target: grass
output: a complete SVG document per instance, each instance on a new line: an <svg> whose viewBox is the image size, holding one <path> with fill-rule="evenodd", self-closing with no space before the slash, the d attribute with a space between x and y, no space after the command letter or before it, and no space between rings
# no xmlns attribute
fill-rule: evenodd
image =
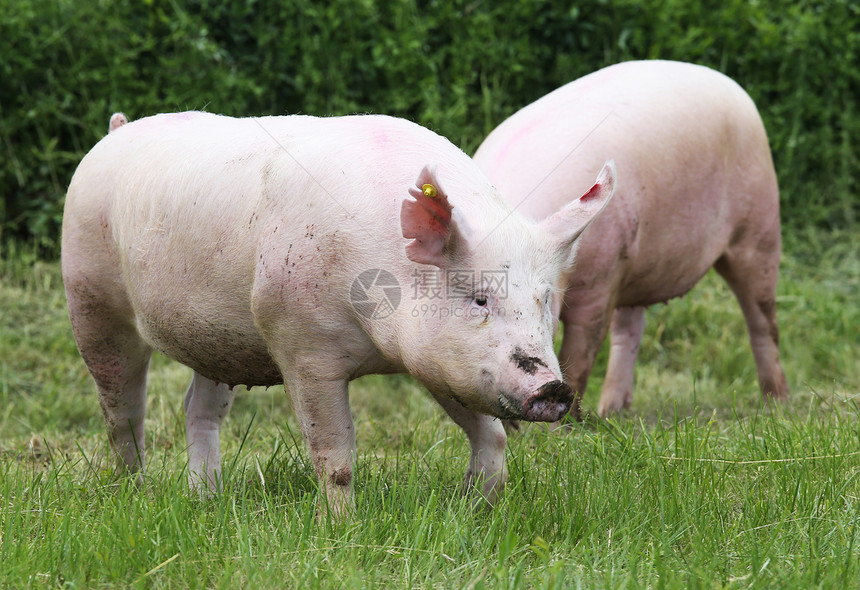
<svg viewBox="0 0 860 590"><path fill-rule="evenodd" d="M856 234L809 232L788 235L778 301L784 366L793 390L788 405L764 409L759 402L755 373L739 309L724 284L711 274L688 296L651 310L637 373L637 390L631 412L609 420L590 419L565 434L530 425L509 440L510 483L500 504L490 511L474 511L459 490L468 455L465 438L411 378L370 376L352 383L352 398L358 438L355 516L346 522L318 522L314 475L282 387L240 392L222 433L226 491L207 502L192 496L186 488L182 398L190 370L156 355L151 372L147 428L148 478L142 489L113 475L95 390L72 341L57 264L39 261L28 249L6 244L0 259L0 587L272 588L276 587L593 588L859 588L860 444L857 397L860 392L860 263ZM602 352L585 400L586 410L596 408L606 351Z"/></svg>

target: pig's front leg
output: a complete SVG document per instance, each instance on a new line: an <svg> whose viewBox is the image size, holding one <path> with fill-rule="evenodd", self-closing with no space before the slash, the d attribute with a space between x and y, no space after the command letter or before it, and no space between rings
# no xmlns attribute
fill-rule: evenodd
<svg viewBox="0 0 860 590"><path fill-rule="evenodd" d="M309 446L316 474L325 495L321 501L320 514L328 513L337 518L347 516L353 507L352 483L356 450L356 437L348 399L348 382L344 380L325 381L313 378L301 377L285 380L303 435Z"/></svg>
<svg viewBox="0 0 860 590"><path fill-rule="evenodd" d="M644 306L620 307L614 310L610 324L610 349L607 371L598 407L598 413L602 417L629 407L632 402L635 366L646 322Z"/></svg>
<svg viewBox="0 0 860 590"><path fill-rule="evenodd" d="M492 506L504 490L507 477L505 462L506 433L501 420L469 410L452 400L434 394L435 398L453 420L457 424L465 431L471 445L471 455L464 483L464 487L467 492L480 483L483 499Z"/></svg>
<svg viewBox="0 0 860 590"><path fill-rule="evenodd" d="M201 492L207 491L215 492L221 488L220 448L220 429L223 420L231 408L235 394L234 389L223 383L219 384L195 372L185 397L184 406L186 414L186 428L188 460L189 482L192 488Z"/></svg>

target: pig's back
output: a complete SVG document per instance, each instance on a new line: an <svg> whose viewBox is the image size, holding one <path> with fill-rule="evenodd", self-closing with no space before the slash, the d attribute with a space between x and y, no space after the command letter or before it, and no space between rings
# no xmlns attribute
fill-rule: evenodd
<svg viewBox="0 0 860 590"><path fill-rule="evenodd" d="M595 275L614 267L622 304L649 304L685 293L708 269L746 222L765 214L770 220L778 209L776 183L765 132L754 103L736 83L716 71L697 65L663 61L640 61L617 64L571 82L519 111L496 129L479 148L474 157L506 199L526 215L540 220L588 190L605 160L614 159L618 170L618 188L612 201L584 235L578 255L578 281L587 285L603 279Z"/></svg>
<svg viewBox="0 0 860 590"><path fill-rule="evenodd" d="M349 301L349 288L358 273L369 268L403 269L402 284L410 280L400 224L400 206L424 165L437 163L444 187L455 195L474 195L474 201L456 201L461 210L483 210L481 198L495 198L501 216L501 202L469 157L442 137L405 120L382 116L322 118L296 116L236 119L203 113L176 113L145 118L116 128L85 157L75 174L67 195L63 232L63 272L67 285L84 285L88 295L135 325L148 344L214 380L230 383L271 384L281 379L262 335L266 321L286 321L321 337L326 330L343 336L345 329L359 322Z"/></svg>
<svg viewBox="0 0 860 590"><path fill-rule="evenodd" d="M119 307L151 346L216 381L253 385L279 383L280 377L257 326L251 302L256 284L282 281L283 312L297 314L309 305L308 284L332 300L339 295L332 290L348 283L331 265L333 244L346 253L357 249L349 240L351 226L337 200L355 200L365 191L365 175L337 152L359 135L355 125L340 125L338 137L326 141L330 121L308 117L236 119L203 113L179 113L153 116L124 125L109 134L84 158L70 185L64 216L63 256L66 284L84 283L107 306ZM378 200L359 208L340 202L360 214L377 207L371 218L383 223L396 214L392 204ZM312 303L325 308L332 321L347 321L343 307L323 306L318 296ZM354 190L343 191L339 177L349 178ZM331 161L342 162L345 169L332 173ZM327 266L330 285L319 284Z"/></svg>
<svg viewBox="0 0 860 590"><path fill-rule="evenodd" d="M328 217L354 217L356 224L396 224L389 229L399 231L400 202L408 196L408 190L424 165L437 164L443 182L450 193L479 197L494 196L484 175L474 175L471 159L441 136L408 121L380 115L322 118L306 116L246 118L240 119L198 112L155 115L129 123L109 134L85 157L75 174L67 196L66 213L81 220L99 214L109 217L117 240L129 246L128 240L149 236L149 229L174 220L187 230L201 225L199 235L214 227L237 227L240 235L254 235L257 218L284 216L300 230L305 217L324 221ZM480 202L457 201L459 209L480 211L484 208ZM302 213L308 207L317 210L313 216ZM319 210L336 212L340 215L322 215ZM276 207L293 209L287 216Z"/></svg>
<svg viewBox="0 0 860 590"><path fill-rule="evenodd" d="M132 322L149 345L216 381L232 384L267 385L280 382L280 375L254 322L251 300L259 238L259 200L265 189L266 162L276 156L252 127L233 119L202 113L180 113L153 116L129 123L111 132L83 159L69 187L64 215L63 242L64 281L68 284L85 284L115 321Z"/></svg>

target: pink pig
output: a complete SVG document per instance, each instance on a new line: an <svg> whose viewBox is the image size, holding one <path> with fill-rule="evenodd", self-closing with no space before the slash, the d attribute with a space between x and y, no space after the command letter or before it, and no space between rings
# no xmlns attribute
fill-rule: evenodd
<svg viewBox="0 0 860 590"><path fill-rule="evenodd" d="M726 280L736 296L745 317L763 396L784 400L790 391L779 361L775 295L781 247L778 188L765 130L752 100L734 81L706 67L667 61L640 61L616 64L569 83L514 114L490 134L473 157L514 209L536 220L546 218L582 194L606 158L614 158L619 172L616 196L581 239L576 263L561 285L565 296L554 302L554 313L565 324L560 359L566 380L579 397L584 393L595 356L608 330L611 344L609 362L598 410L602 416L631 405L635 364L645 323L645 307L683 295L712 267ZM570 412L578 418L578 398Z"/></svg>
<svg viewBox="0 0 860 590"><path fill-rule="evenodd" d="M143 470L146 373L153 349L194 369L185 401L190 477L193 487L218 489L220 480L219 428L234 399L234 385L263 386L285 383L326 495L323 505L341 515L351 506L355 436L346 387L349 381L364 374L408 372L422 382L468 436L472 452L465 484L478 483L485 497L492 502L505 483L505 432L498 417L539 421L558 421L569 409L574 394L564 382L552 346L551 294L563 268L571 263L578 236L610 199L614 184L613 167L607 166L587 195L539 224L513 213L471 159L445 139L413 123L385 116L232 118L195 112L160 115L114 126L81 162L68 189L63 226L62 266L72 325L79 350L97 385L110 440L124 469Z"/></svg>

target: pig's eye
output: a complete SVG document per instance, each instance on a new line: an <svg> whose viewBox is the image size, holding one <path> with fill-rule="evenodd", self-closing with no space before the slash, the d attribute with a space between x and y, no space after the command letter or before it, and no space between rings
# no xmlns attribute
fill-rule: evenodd
<svg viewBox="0 0 860 590"><path fill-rule="evenodd" d="M548 289L547 289L544 294L543 301L544 305L549 305L551 301L552 294L550 290Z"/></svg>
<svg viewBox="0 0 860 590"><path fill-rule="evenodd" d="M488 302L488 299L486 295L482 294L477 294L474 298L475 303L480 306L483 307L487 306Z"/></svg>

